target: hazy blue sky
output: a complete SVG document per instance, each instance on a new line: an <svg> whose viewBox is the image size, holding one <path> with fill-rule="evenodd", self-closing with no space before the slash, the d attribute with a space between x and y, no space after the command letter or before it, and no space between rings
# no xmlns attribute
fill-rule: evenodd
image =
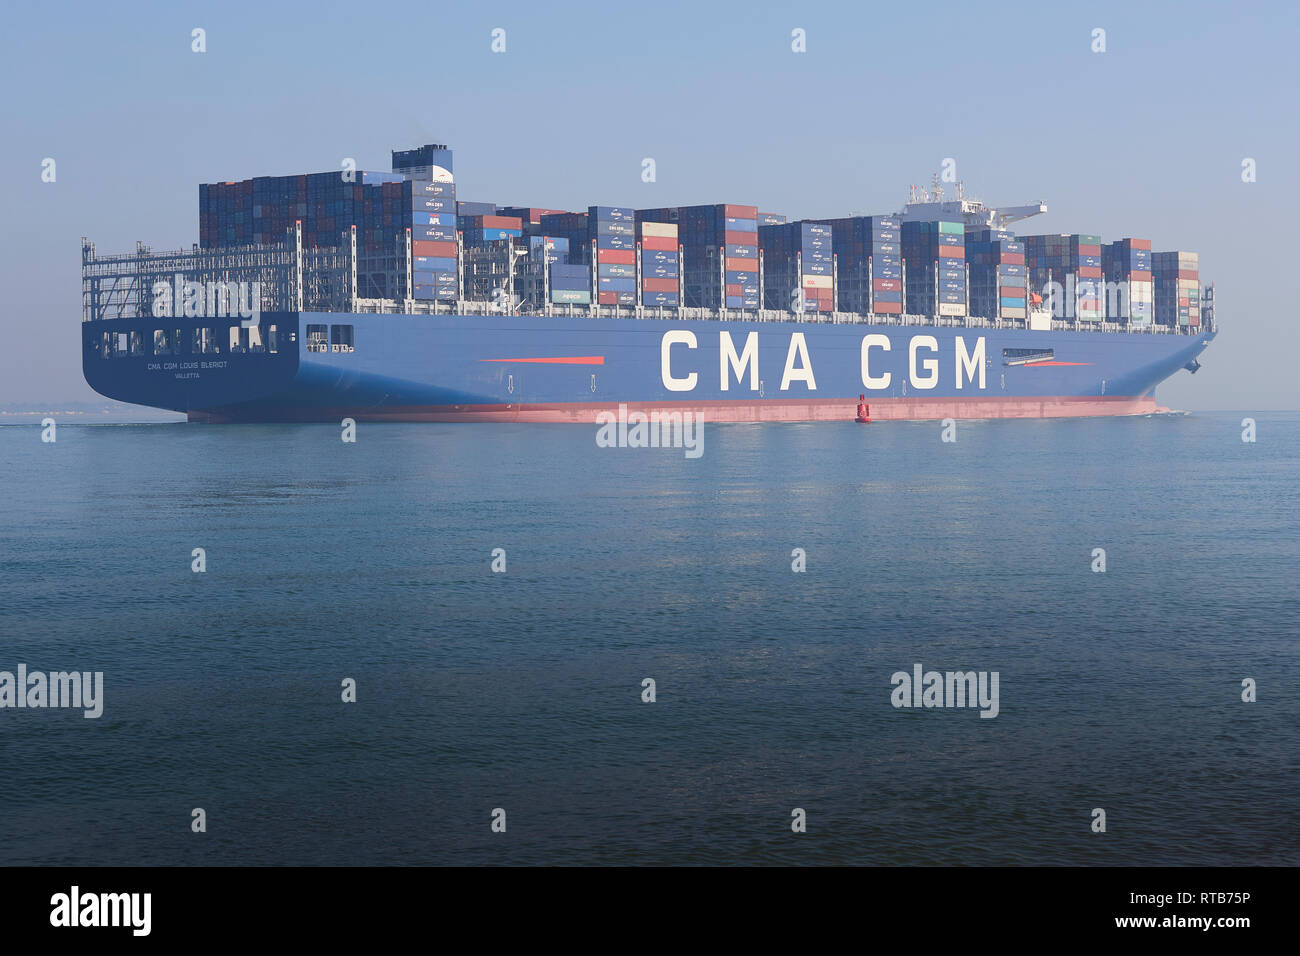
<svg viewBox="0 0 1300 956"><path fill-rule="evenodd" d="M952 156L968 191L995 205L1046 199L1051 212L1020 227L1023 232L1083 232L1152 238L1156 248L1199 251L1203 278L1216 281L1221 332L1194 378L1182 372L1156 393L1164 403L1187 408L1300 408L1300 196L1290 168L1300 150L1300 14L1295 3L710 3L658 0L648 3L228 3L8 3L0 43L3 202L0 402L55 402L94 399L79 370L79 236L90 236L102 252L129 251L140 238L160 249L196 242L199 182L336 169L345 156L370 169L389 169L389 150L437 141L453 145L460 198L568 208L738 202L795 217L899 210L909 183L925 183ZM641 182L642 157L657 160L657 183ZM190 52L194 27L207 30L207 53ZM507 53L491 53L491 30L505 28ZM1244 157L1257 160L1258 182L1241 182ZM806 30L807 53L791 52L791 30ZM45 157L57 161L57 182L40 181ZM1107 52L1091 52L1096 27L1106 29Z"/></svg>

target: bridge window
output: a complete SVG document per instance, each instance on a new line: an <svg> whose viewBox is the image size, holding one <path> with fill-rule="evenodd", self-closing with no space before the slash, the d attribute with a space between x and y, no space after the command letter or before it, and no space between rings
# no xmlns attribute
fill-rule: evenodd
<svg viewBox="0 0 1300 956"><path fill-rule="evenodd" d="M173 354L175 350L176 342L173 330L161 329L155 329L153 333L153 354L157 356L163 356Z"/></svg>
<svg viewBox="0 0 1300 956"><path fill-rule="evenodd" d="M268 352L273 354L278 352L278 333L276 324L270 324L267 329L267 348Z"/></svg>
<svg viewBox="0 0 1300 956"><path fill-rule="evenodd" d="M247 353L252 350L253 335L254 329L244 327L242 323L229 327L229 350L231 354Z"/></svg>
<svg viewBox="0 0 1300 956"><path fill-rule="evenodd" d="M262 326L252 326L247 329L247 347L249 352L258 353L262 353L266 351L262 336Z"/></svg>
<svg viewBox="0 0 1300 956"><path fill-rule="evenodd" d="M220 351L216 336L213 329L209 327L201 327L193 330L191 351L196 354L216 354Z"/></svg>
<svg viewBox="0 0 1300 956"><path fill-rule="evenodd" d="M353 352L353 341L354 325L331 325L331 343L335 352Z"/></svg>
<svg viewBox="0 0 1300 956"><path fill-rule="evenodd" d="M310 324L306 326L307 337L307 352L313 352L328 351L328 326L323 324Z"/></svg>
<svg viewBox="0 0 1300 956"><path fill-rule="evenodd" d="M113 357L123 357L129 354L129 334L126 332L118 332L116 333L110 333L112 340L111 344L112 350Z"/></svg>

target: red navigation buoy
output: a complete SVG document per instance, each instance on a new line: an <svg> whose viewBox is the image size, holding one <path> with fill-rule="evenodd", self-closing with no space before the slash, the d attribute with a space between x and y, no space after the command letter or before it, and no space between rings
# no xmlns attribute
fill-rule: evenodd
<svg viewBox="0 0 1300 956"><path fill-rule="evenodd" d="M859 402L856 423L871 423L869 407L865 400L865 394L859 395Z"/></svg>

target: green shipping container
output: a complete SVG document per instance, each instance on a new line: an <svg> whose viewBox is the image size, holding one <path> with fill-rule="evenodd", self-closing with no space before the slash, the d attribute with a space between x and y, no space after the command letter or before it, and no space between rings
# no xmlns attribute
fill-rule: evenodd
<svg viewBox="0 0 1300 956"><path fill-rule="evenodd" d="M964 225L959 223L939 221L938 226L939 233L964 235Z"/></svg>
<svg viewBox="0 0 1300 956"><path fill-rule="evenodd" d="M553 289L551 292L551 302L561 304L585 304L589 305L591 302L591 293L587 291L565 290L557 290Z"/></svg>

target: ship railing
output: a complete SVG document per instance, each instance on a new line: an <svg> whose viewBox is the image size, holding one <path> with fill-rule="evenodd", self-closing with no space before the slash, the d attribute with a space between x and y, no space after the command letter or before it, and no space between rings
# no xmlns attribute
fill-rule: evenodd
<svg viewBox="0 0 1300 956"><path fill-rule="evenodd" d="M558 317L871 325L907 327L1027 329L1027 320L973 316L938 316L911 313L884 315L840 311L796 314L786 310L735 310L689 307L682 308L557 305L502 307L498 302L473 300L433 301L391 297L394 284L381 281L392 265L387 257L358 256L353 238L338 247L303 248L300 234L291 229L282 243L186 249L157 253L139 242L135 253L98 257L93 243L83 238L82 271L83 321L144 317L156 314L154 290L160 282L171 290L178 275L189 281L220 283L259 283L261 311L310 312L352 312L419 315L484 315L519 314ZM1203 327L1147 325L1052 319L1052 331L1193 335L1217 329L1212 313ZM358 293L379 291L391 293L383 298Z"/></svg>

